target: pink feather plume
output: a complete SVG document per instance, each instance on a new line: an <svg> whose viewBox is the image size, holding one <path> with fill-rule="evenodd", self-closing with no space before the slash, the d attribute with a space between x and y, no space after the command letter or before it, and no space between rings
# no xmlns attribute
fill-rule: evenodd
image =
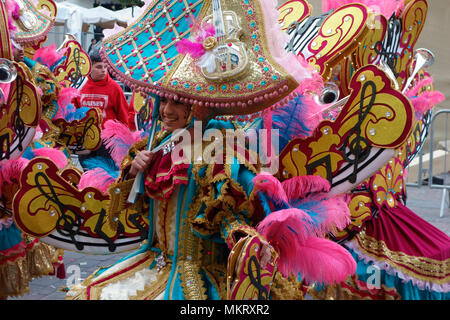
<svg viewBox="0 0 450 320"><path fill-rule="evenodd" d="M313 282L316 281L327 284L343 281L349 275L354 273L356 269L356 264L349 252L339 245L329 240L317 238L315 228L309 215L299 209L286 209L271 213L257 226L258 232L263 236L277 249L280 254L280 258L278 268L282 275L286 277L291 274L296 275L300 273L305 280Z"/></svg>
<svg viewBox="0 0 450 320"><path fill-rule="evenodd" d="M80 92L78 89L70 87L62 87L60 95L57 102L58 106L58 108L57 112L53 118L54 119L60 119L60 118L64 119L67 113L67 105L71 103L73 99L80 96Z"/></svg>
<svg viewBox="0 0 450 320"><path fill-rule="evenodd" d="M53 161L58 167L60 169L62 169L66 167L68 162L67 159L66 155L60 150L52 148L41 148L33 150L34 155L37 157L46 157Z"/></svg>
<svg viewBox="0 0 450 320"><path fill-rule="evenodd" d="M110 148L112 158L119 168L123 159L126 155L131 146L142 139L144 135L144 131L136 131L132 132L126 125L119 121L113 120L109 120L104 123L104 128L101 133L101 137L104 141L107 148Z"/></svg>
<svg viewBox="0 0 450 320"><path fill-rule="evenodd" d="M438 104L445 100L445 96L441 92L437 91L425 91L419 94L420 91L423 87L431 85L433 83L433 79L430 77L425 78L419 81L410 89L406 91L405 95L410 98L412 104L416 112L421 114L431 109Z"/></svg>
<svg viewBox="0 0 450 320"><path fill-rule="evenodd" d="M192 24L191 35L190 39L183 39L175 44L177 51L181 54L186 54L190 55L194 59L198 59L204 55L206 51L203 46L203 43L205 39L216 34L215 30L214 25L207 23L199 23L194 20Z"/></svg>
<svg viewBox="0 0 450 320"><path fill-rule="evenodd" d="M199 42L203 42L206 38L210 36L214 36L216 33L214 25L211 23L201 23L194 19L193 20L191 26L192 26L191 33L193 36L194 41Z"/></svg>
<svg viewBox="0 0 450 320"><path fill-rule="evenodd" d="M299 176L283 181L281 184L286 193L287 196L290 201L300 199L305 197L308 193L323 192L328 192L330 189L330 185L329 181L319 176L310 175L306 176Z"/></svg>
<svg viewBox="0 0 450 320"><path fill-rule="evenodd" d="M309 237L315 235L317 229L313 222L312 218L305 212L303 210L295 208L289 208L276 211L271 213L262 220L257 226L257 231L275 246L279 250L281 259L285 259L289 262L289 257L299 244L303 244Z"/></svg>
<svg viewBox="0 0 450 320"><path fill-rule="evenodd" d="M329 198L326 192L322 194L313 194L296 203L296 206L299 206L303 209L307 208L312 211L316 215L318 235L323 236L329 233L334 233L338 230L342 230L351 222L350 218L351 214L348 205L349 199L347 195L343 195Z"/></svg>
<svg viewBox="0 0 450 320"><path fill-rule="evenodd" d="M5 4L6 12L7 10L8 22L8 27L10 31L11 32L15 31L16 27L14 26L13 21L18 19L20 17L19 12L20 8L18 4L13 0L6 0Z"/></svg>
<svg viewBox="0 0 450 320"><path fill-rule="evenodd" d="M426 91L422 93L417 97L411 99L411 102L416 112L423 113L431 109L440 103L445 100L445 96L440 92L438 91Z"/></svg>
<svg viewBox="0 0 450 320"><path fill-rule="evenodd" d="M63 57L66 50L65 48L62 52L57 52L55 43L50 45L51 46L43 47L39 48L35 53L33 57L34 60L38 61L43 64L50 68L63 58Z"/></svg>
<svg viewBox="0 0 450 320"><path fill-rule="evenodd" d="M94 169L83 172L83 173L78 184L78 189L81 190L87 187L95 187L107 195L108 186L116 180L107 172L101 168L96 168Z"/></svg>
<svg viewBox="0 0 450 320"><path fill-rule="evenodd" d="M255 176L252 181L254 185L254 191L263 191L276 203L281 205L288 203L288 199L286 193L283 188L281 182L275 177L267 173L262 172Z"/></svg>
<svg viewBox="0 0 450 320"><path fill-rule="evenodd" d="M21 158L10 160L3 164L1 166L0 174L2 175L3 179L3 183L14 183L14 181L18 181L21 175L21 173L27 164L28 164L29 160L26 159L21 157Z"/></svg>
<svg viewBox="0 0 450 320"><path fill-rule="evenodd" d="M178 42L175 45L178 52L178 53L183 54L187 54L191 56L192 58L197 59L199 58L205 54L205 49L203 48L203 44L201 43L194 42L188 39L183 39Z"/></svg>
<svg viewBox="0 0 450 320"><path fill-rule="evenodd" d="M295 258L293 270L298 270L307 283L317 282L325 284L330 284L342 282L349 276L356 272L356 262L348 251L340 245L330 240L316 237L309 237L302 246L298 248L293 255Z"/></svg>
<svg viewBox="0 0 450 320"><path fill-rule="evenodd" d="M424 87L432 84L433 83L433 79L431 77L427 77L423 79L414 84L415 85L405 92L405 95L410 98L418 95L420 90Z"/></svg>
<svg viewBox="0 0 450 320"><path fill-rule="evenodd" d="M361 0L357 1L351 0L322 0L322 12L326 12L333 8L336 9L344 5L355 2L362 3L376 12L381 14L385 16L386 18L390 18L393 13L397 15L403 10L404 6L404 0Z"/></svg>

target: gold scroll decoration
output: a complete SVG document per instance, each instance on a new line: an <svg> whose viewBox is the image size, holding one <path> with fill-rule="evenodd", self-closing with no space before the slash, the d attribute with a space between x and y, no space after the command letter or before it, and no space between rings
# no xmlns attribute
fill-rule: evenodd
<svg viewBox="0 0 450 320"><path fill-rule="evenodd" d="M337 239L347 238L349 234L353 234L359 232L364 226L367 220L371 219L372 215L372 198L371 194L367 193L359 193L353 195L348 206L350 210L350 220L351 220L350 224L346 226L344 230L340 230L333 235Z"/></svg>
<svg viewBox="0 0 450 320"><path fill-rule="evenodd" d="M352 150L363 149L370 147L387 148L396 148L402 144L410 134L413 118L413 111L410 101L403 95L391 87L391 81L382 70L372 64L362 68L355 73L350 83L351 94L347 102L334 121L322 121L310 137L303 139L298 138L290 141L280 154L280 179L286 179L302 175L319 175L329 180L345 162L343 150L348 146L353 146Z"/></svg>
<svg viewBox="0 0 450 320"><path fill-rule="evenodd" d="M404 182L403 178L404 170L401 162L398 158L393 158L381 169L371 178L371 186L372 192L374 199L373 198L374 203L379 207L386 205L392 208L396 207L399 195L403 193L404 187Z"/></svg>
<svg viewBox="0 0 450 320"><path fill-rule="evenodd" d="M361 4L354 3L354 4L345 5L339 8L327 17L319 29L318 35L314 37L308 45L308 50L313 54L306 59L310 64L314 66L324 79L328 79L332 68L348 55L351 54L368 33L368 25L367 27L368 15L367 8Z"/></svg>
<svg viewBox="0 0 450 320"><path fill-rule="evenodd" d="M7 160L19 158L34 137L35 127L38 125L41 114L41 104L35 87L28 69L24 63L14 63L17 73L17 77L15 81L10 84L11 85L7 103L1 106L0 123L0 163Z"/></svg>
<svg viewBox="0 0 450 320"><path fill-rule="evenodd" d="M82 119L68 122L61 118L53 121L53 124L56 128L56 141L61 145L74 148L80 150L84 149L87 150L94 150L98 149L101 143L101 126L102 118L100 112L97 108L91 108Z"/></svg>
<svg viewBox="0 0 450 320"><path fill-rule="evenodd" d="M307 2L303 0L291 0L284 3L278 7L279 15L279 23L283 30L287 30L291 25L291 24L295 22L299 22L299 23L309 16L311 15L312 10L311 5Z"/></svg>
<svg viewBox="0 0 450 320"><path fill-rule="evenodd" d="M395 68L395 72L399 74L397 80L402 88L406 81L409 76L410 72L409 68L413 60L414 47L420 35L425 23L428 7L426 0L416 0L408 3L405 8L401 16L402 24L402 33L401 35Z"/></svg>
<svg viewBox="0 0 450 320"><path fill-rule="evenodd" d="M369 16L369 20L368 24L370 31L366 37L361 41L359 46L356 49L353 57L354 65L354 69L358 69L368 64L377 64L380 59L380 57L376 49L381 49L382 43L386 35L388 27L388 23L387 19L382 15L378 14L376 15L372 14Z"/></svg>
<svg viewBox="0 0 450 320"><path fill-rule="evenodd" d="M77 179L77 173L72 170L67 172L68 168L61 172L49 158L38 157L31 160L23 170L20 180L20 187L14 198L13 205L13 215L15 223L24 232L36 237L44 237L56 231L60 232L67 241L71 241L80 251L84 247L76 241L77 236L82 235L97 239L102 239L110 246L110 251L114 251L115 243L119 236L130 237L140 237L143 228L138 228L135 223L139 223L145 227L148 223L138 220L137 222L128 215L120 216L121 223L117 223L115 229L108 219L107 211L110 201L109 196L92 187L87 187L82 190L78 190L74 183L64 178L64 177Z"/></svg>
<svg viewBox="0 0 450 320"><path fill-rule="evenodd" d="M63 62L55 68L54 73L59 83L63 82L65 87L68 87L78 82L78 80L86 76L90 73L91 69L91 63L88 54L83 50L81 46L72 35L66 35L65 41L58 50L59 52L65 50L64 56L67 58Z"/></svg>

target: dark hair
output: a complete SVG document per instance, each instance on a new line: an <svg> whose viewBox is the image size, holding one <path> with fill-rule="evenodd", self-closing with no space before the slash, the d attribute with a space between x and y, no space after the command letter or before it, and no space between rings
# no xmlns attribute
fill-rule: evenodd
<svg viewBox="0 0 450 320"><path fill-rule="evenodd" d="M98 49L93 49L91 53L90 52L89 57L90 59L92 64L96 63L97 62L102 62L102 60Z"/></svg>

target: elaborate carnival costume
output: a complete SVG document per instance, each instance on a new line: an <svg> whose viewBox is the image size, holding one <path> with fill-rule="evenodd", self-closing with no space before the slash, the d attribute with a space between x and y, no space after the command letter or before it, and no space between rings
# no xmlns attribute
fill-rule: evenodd
<svg viewBox="0 0 450 320"><path fill-rule="evenodd" d="M38 239L19 230L12 216L13 197L20 188L20 174L30 159L37 157L46 157L63 169L69 162L67 158L68 153L64 154L61 148L68 146L57 142L59 128L52 123L59 108L60 119L75 92L64 85L72 83L65 72L71 69L65 67L73 61L68 48L59 54L53 48L40 48L40 44L44 42L56 16L56 5L51 1L41 1L36 4L29 1L1 1L1 62L2 66L0 131L1 140L0 165L0 297L4 298L21 295L29 291L28 284L33 278L45 275L54 275L64 279L63 250L38 241ZM21 52L26 54L21 60L14 62L14 54L20 56ZM59 72L54 71L56 67L61 68ZM72 50L76 42L70 45Z"/></svg>
<svg viewBox="0 0 450 320"><path fill-rule="evenodd" d="M71 288L67 296L71 299L240 299L248 298L302 299L305 291L318 298L378 298L379 292L364 290L364 269L371 259L360 261L353 250L323 237L348 240L346 232L363 229L368 233L370 222L385 222L372 216L372 207L365 216L359 212L372 197L369 184L380 186L380 172L389 182L390 161L407 141L418 122L413 108L421 103L425 112L437 102L433 92L414 90L408 96L397 90L392 68L403 81L409 76L417 29L425 20L411 22L408 13L427 4L424 0L404 2L403 21L413 24L402 29L408 36L400 42L391 43L387 17L361 3L345 4L319 17L309 17L312 8L304 1L288 1L276 10L274 1L246 0L188 2L182 1L150 1L142 15L124 30L113 29L104 41L102 54L112 73L133 89L142 91L148 100L138 118L143 128L149 128L145 120L153 120L148 133L130 132L118 124L106 123L102 136L113 149L113 159L120 172L111 173L111 165L85 172L81 177L67 174L46 158L32 159L23 170L20 189L15 196L12 210L18 226L24 231L58 247L93 253L117 252L141 247L109 268L100 268L82 283ZM177 149L175 133L166 133L158 120L159 96L193 107L186 131L195 132L194 119L210 115L218 117L204 124L204 129L215 129L223 149L213 149L218 156L228 149L234 150L232 163L183 161L192 159L184 149L181 158L172 157ZM153 162L146 172L144 185L136 184L146 191L133 202L134 180L127 179L128 167L138 152L147 147L154 151ZM229 142L224 137L229 129L240 129L249 134L252 130L279 129L279 136L261 140L256 150L256 161L251 161L254 151L249 144ZM390 287L405 299L418 298L401 290L402 283L392 282L383 274L381 292ZM272 259L265 267L260 263L262 242L266 240L273 244ZM280 168L273 176L260 171L273 162L278 139ZM383 65L392 46L402 63L392 64L395 54ZM448 284L447 269L442 267L437 282ZM395 185L384 196L387 200L399 195ZM194 145L191 150L196 160L195 150L206 151L209 145ZM438 250L444 248L449 239L440 234ZM437 266L449 265L444 253ZM434 295L433 286L425 298L446 298ZM266 151L270 162L263 161L260 151ZM410 258L410 270L421 264ZM296 59L284 49L286 39L287 49L299 55ZM278 21L283 24L285 38L279 32ZM34 208L26 206L30 199L36 199ZM407 212L398 202L386 201ZM366 189L366 202L358 199ZM46 177L45 181L36 182L36 177ZM138 141L147 134L149 139Z"/></svg>

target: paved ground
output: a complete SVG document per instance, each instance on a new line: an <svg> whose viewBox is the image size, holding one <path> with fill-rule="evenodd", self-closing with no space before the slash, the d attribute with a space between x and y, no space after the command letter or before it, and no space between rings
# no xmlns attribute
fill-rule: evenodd
<svg viewBox="0 0 450 320"><path fill-rule="evenodd" d="M12 300L63 300L65 297L65 293L58 290L61 287L65 287L69 278L74 279L79 271L80 278L84 279L100 266L106 266L110 265L128 253L117 254L104 256L94 255L88 255L66 251L64 259L67 273L67 279L61 280L54 277L46 277L35 279L30 283L30 293ZM442 190L438 189L430 189L426 186L421 187L408 187L408 195L407 206L427 221L450 236L450 210L447 202L443 218L439 216L442 197Z"/></svg>

